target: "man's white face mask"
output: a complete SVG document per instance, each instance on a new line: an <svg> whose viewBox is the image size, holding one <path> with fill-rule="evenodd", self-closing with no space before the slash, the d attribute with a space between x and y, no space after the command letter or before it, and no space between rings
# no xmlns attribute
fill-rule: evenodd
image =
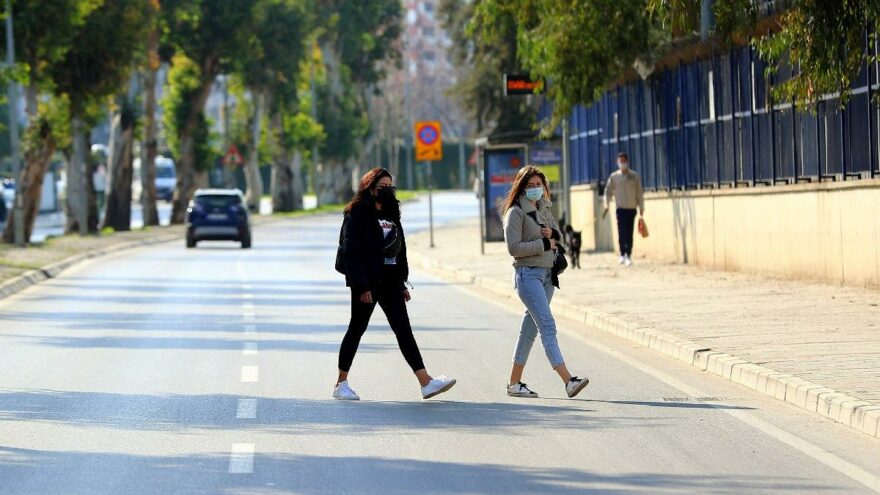
<svg viewBox="0 0 880 495"><path fill-rule="evenodd" d="M627 171L629 168L629 162L620 161L618 164L619 168L623 171Z"/></svg>

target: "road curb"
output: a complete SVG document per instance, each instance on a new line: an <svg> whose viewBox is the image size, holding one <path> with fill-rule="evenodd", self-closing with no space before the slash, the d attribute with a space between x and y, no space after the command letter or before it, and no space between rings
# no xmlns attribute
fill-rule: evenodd
<svg viewBox="0 0 880 495"><path fill-rule="evenodd" d="M724 352L716 351L708 346L670 334L645 325L638 325L600 310L568 300L563 296L556 296L553 302L555 312L562 316L632 341L700 369L749 388L767 396L774 397L842 424L875 438L880 438L880 406L803 379L794 375L783 373ZM502 298L514 299L514 293L510 285L496 280L478 276L469 271L440 262L427 255L410 250L409 255L414 264L441 277L473 285Z"/></svg>
<svg viewBox="0 0 880 495"><path fill-rule="evenodd" d="M19 292L31 286L55 277L70 267L87 260L129 249L178 240L183 238L182 234L168 234L147 240L123 242L110 245L106 247L91 251L77 254L59 261L46 265L42 268L28 271L0 284L0 300Z"/></svg>

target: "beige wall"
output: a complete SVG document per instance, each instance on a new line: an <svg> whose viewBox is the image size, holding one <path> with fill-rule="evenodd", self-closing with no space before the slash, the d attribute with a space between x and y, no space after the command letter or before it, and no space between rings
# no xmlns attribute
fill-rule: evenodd
<svg viewBox="0 0 880 495"><path fill-rule="evenodd" d="M822 183L767 187L652 193L646 194L645 216L651 235L645 240L636 235L635 254L642 253L652 258L684 262L721 270L739 270L792 278L807 278L852 285L880 287L880 180L861 180L841 183ZM594 186L577 186L572 189L572 223L575 229L583 231L585 249L610 250L616 245L616 233L612 228L613 210L605 220L592 223L594 218L602 216L601 200Z"/></svg>

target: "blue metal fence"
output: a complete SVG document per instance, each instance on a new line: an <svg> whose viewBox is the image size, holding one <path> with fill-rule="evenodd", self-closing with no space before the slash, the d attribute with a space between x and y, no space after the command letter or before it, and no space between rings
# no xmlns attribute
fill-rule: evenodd
<svg viewBox="0 0 880 495"><path fill-rule="evenodd" d="M823 95L813 112L796 112L790 104L773 104L768 92L773 82L765 78L766 65L750 46L656 73L646 80L616 87L591 106L574 108L570 118L571 177L574 184L602 183L615 168L616 154L621 151L629 153L634 169L640 172L646 189L659 190L787 183L828 179L845 180L880 176L880 108L873 100L880 87L880 70L877 63L866 64L853 84L853 95L844 107L840 106L839 95ZM789 68L774 76L782 80L790 76Z"/></svg>

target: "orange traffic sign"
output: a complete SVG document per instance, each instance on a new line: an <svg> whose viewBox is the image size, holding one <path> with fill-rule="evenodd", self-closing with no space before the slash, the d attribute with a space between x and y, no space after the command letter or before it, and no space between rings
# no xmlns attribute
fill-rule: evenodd
<svg viewBox="0 0 880 495"><path fill-rule="evenodd" d="M415 123L415 152L417 161L437 161L442 160L442 142L441 123L438 121L423 121Z"/></svg>

